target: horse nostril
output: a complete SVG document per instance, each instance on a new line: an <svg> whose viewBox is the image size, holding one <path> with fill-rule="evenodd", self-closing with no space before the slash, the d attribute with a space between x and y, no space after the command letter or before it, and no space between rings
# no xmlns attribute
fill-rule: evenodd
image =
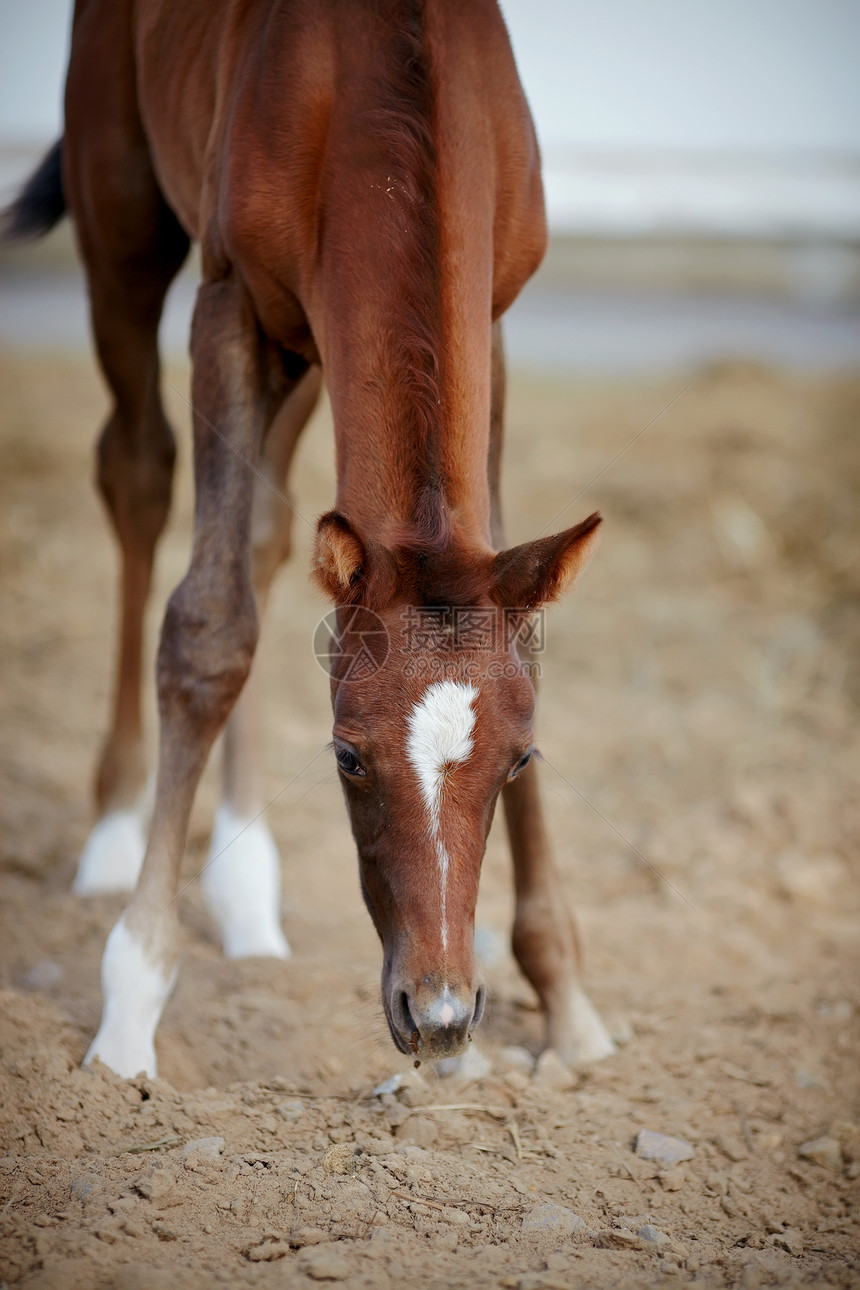
<svg viewBox="0 0 860 1290"><path fill-rule="evenodd" d="M413 1047L414 1048L418 1040L418 1028L412 1015L409 1005L409 999L407 994L404 990L399 997L399 1006L401 1027L404 1035L409 1036Z"/></svg>
<svg viewBox="0 0 860 1290"><path fill-rule="evenodd" d="M483 1017L486 1001L486 990L483 985L478 988L476 995L475 1008L470 1027L470 1033L473 1028L477 1027Z"/></svg>

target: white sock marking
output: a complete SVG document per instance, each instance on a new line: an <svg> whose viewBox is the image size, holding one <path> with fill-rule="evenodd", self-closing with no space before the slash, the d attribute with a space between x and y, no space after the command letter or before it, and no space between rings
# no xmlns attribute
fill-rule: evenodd
<svg viewBox="0 0 860 1290"><path fill-rule="evenodd" d="M126 927L123 914L108 937L103 957L101 974L104 1003L100 1028L84 1060L85 1066L97 1058L123 1078L132 1078L141 1071L151 1076L157 1075L154 1036L163 1009L175 982L176 970L167 973L149 959L139 941Z"/></svg>
<svg viewBox="0 0 860 1290"><path fill-rule="evenodd" d="M228 804L222 804L216 814L208 862L202 873L201 882L208 905L221 930L224 953L229 958L264 956L288 959L290 950L281 928L280 909L280 865L278 851L267 825L259 818L250 821L237 815Z"/></svg>
<svg viewBox="0 0 860 1290"><path fill-rule="evenodd" d="M91 895L134 890L143 861L146 844L146 829L151 809L152 793L148 784L133 806L110 811L100 818L91 831L82 850L72 888L75 895Z"/></svg>
<svg viewBox="0 0 860 1290"><path fill-rule="evenodd" d="M474 705L479 692L472 684L447 680L430 685L408 715L407 755L417 775L429 821L429 832L435 848L440 874L441 898L441 932L443 949L447 949L447 886L450 857L440 837L442 799L447 775L452 767L467 760L474 747L472 735L476 717Z"/></svg>

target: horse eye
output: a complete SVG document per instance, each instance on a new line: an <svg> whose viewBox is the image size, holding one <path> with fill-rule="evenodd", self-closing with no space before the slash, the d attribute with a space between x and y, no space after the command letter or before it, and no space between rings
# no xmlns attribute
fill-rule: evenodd
<svg viewBox="0 0 860 1290"><path fill-rule="evenodd" d="M533 750L529 750L523 754L511 771L509 777L511 779L515 778L529 763L533 754Z"/></svg>
<svg viewBox="0 0 860 1290"><path fill-rule="evenodd" d="M361 777L365 776L367 772L354 752L345 747L341 747L336 750L336 759L339 769L345 774L354 777Z"/></svg>

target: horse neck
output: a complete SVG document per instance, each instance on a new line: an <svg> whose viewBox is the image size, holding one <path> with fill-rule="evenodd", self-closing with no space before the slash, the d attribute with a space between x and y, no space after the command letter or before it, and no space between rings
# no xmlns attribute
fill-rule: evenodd
<svg viewBox="0 0 860 1290"><path fill-rule="evenodd" d="M384 338L364 347L351 337L342 337L340 361L326 364L335 428L338 508L368 536L389 544L391 534L424 527L429 500L463 539L485 546L490 540L490 503L487 464L489 445L490 407L490 330L488 305L485 327L460 328L454 331L451 344L430 352L398 319L397 307L382 311L364 333Z"/></svg>
<svg viewBox="0 0 860 1290"><path fill-rule="evenodd" d="M343 88L328 134L326 217L319 252L319 317L313 321L331 397L337 447L338 507L371 536L415 525L428 495L436 497L454 529L474 543L489 543L490 507L487 462L489 449L494 222L494 163L489 150L465 145L482 126L482 105L449 89L442 66L433 67L432 42L418 40L410 60L396 47L393 67L412 67L410 81L401 85L389 67L382 78L378 102L368 109L364 81L354 103L349 84Z"/></svg>

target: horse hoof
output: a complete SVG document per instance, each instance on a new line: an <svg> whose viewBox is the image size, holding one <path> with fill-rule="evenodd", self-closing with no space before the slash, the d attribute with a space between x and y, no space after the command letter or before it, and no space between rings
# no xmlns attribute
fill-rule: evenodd
<svg viewBox="0 0 860 1290"><path fill-rule="evenodd" d="M617 1048L601 1018L584 992L577 990L571 1000L569 1010L569 1027L571 1038L566 1044L553 1045L564 1062L573 1065L591 1064L603 1060L617 1052Z"/></svg>
<svg viewBox="0 0 860 1290"><path fill-rule="evenodd" d="M111 1036L102 1034L101 1029L87 1052L82 1065L87 1068L97 1062L122 1078L132 1079L141 1073L151 1078L157 1078L157 1065L154 1046L122 1044L114 1042Z"/></svg>

